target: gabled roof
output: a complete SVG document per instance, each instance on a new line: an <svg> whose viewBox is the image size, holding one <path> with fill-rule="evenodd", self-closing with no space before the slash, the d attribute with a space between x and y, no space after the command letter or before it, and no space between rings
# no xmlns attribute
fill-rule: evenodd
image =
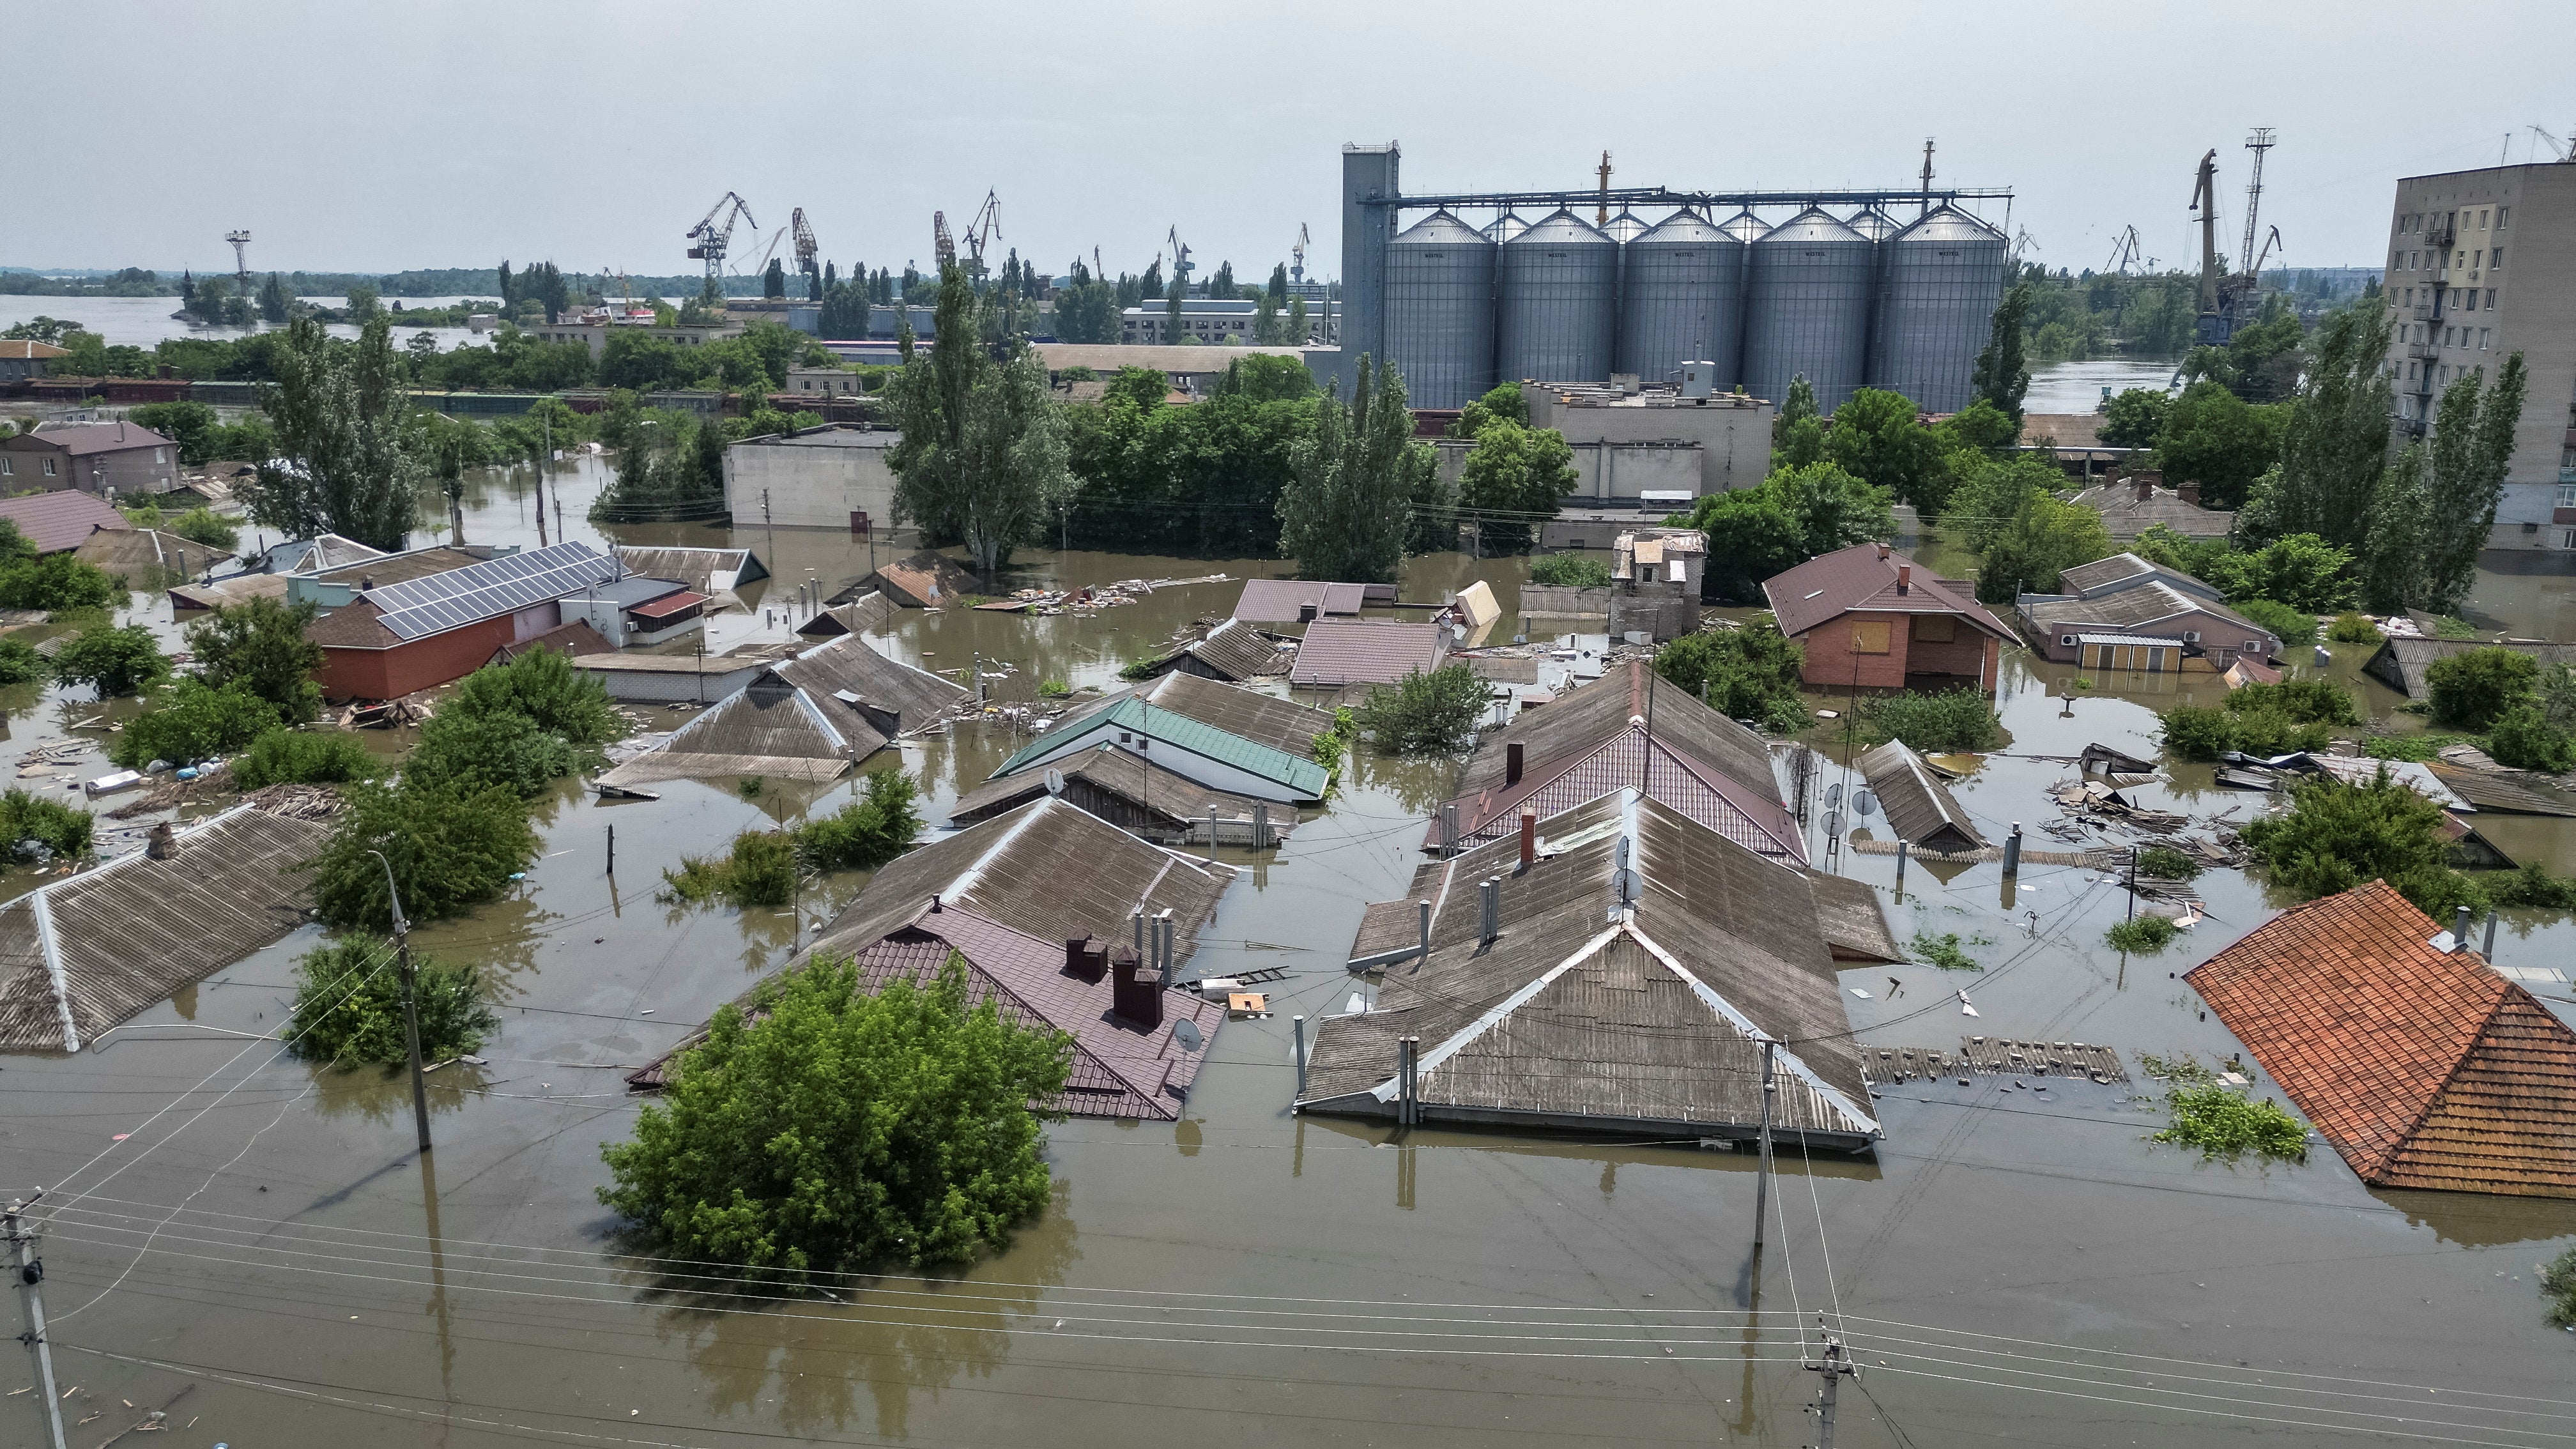
<svg viewBox="0 0 2576 1449"><path fill-rule="evenodd" d="M1311 757L1316 737L1334 728L1334 716L1329 712L1253 689L1176 671L1133 691L1157 710L1167 710L1268 747L1299 756Z"/></svg>
<svg viewBox="0 0 2576 1449"><path fill-rule="evenodd" d="M1277 785L1302 799L1321 799L1329 783L1329 772L1314 760L1260 744L1171 710L1154 709L1147 701L1133 694L1118 696L1093 709L1069 715L1004 762L995 772L996 778L1028 770L1050 756L1064 752L1068 742L1110 730L1142 736L1159 746L1166 746L1208 759Z"/></svg>
<svg viewBox="0 0 2576 1449"><path fill-rule="evenodd" d="M2430 944L2439 927L2382 880L2293 908L2184 976L2364 1182L2372 1185L2576 1198L2576 1035L2522 987L2496 973L2473 951L2440 951Z"/></svg>
<svg viewBox="0 0 2576 1449"><path fill-rule="evenodd" d="M139 851L94 870L56 880L0 907L0 1051L77 1050L103 1031L302 925L309 892L302 871L330 831L327 822L293 819L243 805L175 833L176 854L161 860Z"/></svg>
<svg viewBox="0 0 2576 1449"><path fill-rule="evenodd" d="M1885 810L1888 825L1899 838L1914 846L1946 852L1961 852L1985 848L1988 843L1942 781L1924 763L1921 757L1900 740L1892 740L1860 757L1860 769Z"/></svg>
<svg viewBox="0 0 2576 1449"><path fill-rule="evenodd" d="M693 591L713 595L769 576L768 571L751 549L618 545L613 552L627 573L667 578L683 582Z"/></svg>
<svg viewBox="0 0 2576 1449"><path fill-rule="evenodd" d="M1105 741L1089 751L1054 761L1050 769L1067 783L1069 795L1085 786L1159 822L1162 829L1177 829L1206 820L1212 808L1226 821L1250 818L1258 802L1252 798L1212 789L1186 776L1166 769ZM970 825L1017 807L1048 793L1047 772L1033 770L995 778L960 797L947 816L950 825ZM1293 823L1294 809L1279 810Z"/></svg>
<svg viewBox="0 0 2576 1449"><path fill-rule="evenodd" d="M566 542L531 551L501 556L449 571L367 589L365 597L377 607L381 627L400 641L409 642L590 589L616 573L616 563L583 542Z"/></svg>
<svg viewBox="0 0 2576 1449"><path fill-rule="evenodd" d="M851 633L865 634L883 631L899 608L882 593L870 590L847 602L829 607L808 618L797 630L798 635L809 638L830 638Z"/></svg>
<svg viewBox="0 0 2576 1449"><path fill-rule="evenodd" d="M2102 484L2082 490L2074 501L2099 513L2111 537L2130 540L2151 527L2162 526L2188 539L2220 539L2232 535L2236 517L2234 511L2208 508L2181 500L2176 494L2160 489L2143 503L2135 498L2134 488L2123 484Z"/></svg>
<svg viewBox="0 0 2576 1449"><path fill-rule="evenodd" d="M67 355L69 349L30 339L0 339L0 358L14 358L34 360L44 360Z"/></svg>
<svg viewBox="0 0 2576 1449"><path fill-rule="evenodd" d="M1784 634L1799 636L1830 620L1856 610L1954 615L1999 639L2013 640L2011 629L1973 598L1973 592L1957 581L1944 580L1907 556L1874 543L1862 543L1811 559L1764 582L1763 589ZM1910 580L1900 593L1900 568L1911 568Z"/></svg>
<svg viewBox="0 0 2576 1449"><path fill-rule="evenodd" d="M1413 672L1429 672L1439 667L1446 650L1447 635L1440 626L1428 623L1373 620L1319 620L1309 625L1289 675L1292 683L1324 686L1397 683Z"/></svg>
<svg viewBox="0 0 2576 1449"><path fill-rule="evenodd" d="M75 549L98 530L131 530L132 524L116 508L94 495L75 489L64 489L0 499L0 517L15 525L41 555Z"/></svg>
<svg viewBox="0 0 2576 1449"><path fill-rule="evenodd" d="M976 578L956 561L935 551L924 550L901 560L883 565L848 593L848 598L872 588L904 607L942 607L976 590Z"/></svg>
<svg viewBox="0 0 2576 1449"><path fill-rule="evenodd" d="M1434 901L1430 956L1389 968L1376 1010L1326 1019L1318 1033L1302 1109L1375 1115L1392 1113L1397 1036L1421 1038L1418 1097L1430 1118L1623 1131L1656 1125L1749 1137L1762 1118L1762 1040L1779 1042L1777 1131L1824 1146L1863 1147L1879 1134L1807 878L1729 841L1633 790L1624 790L1545 820L1540 861L1521 869L1515 841L1482 846L1418 873L1415 892ZM1483 942L1479 881L1500 878L1500 935Z"/></svg>
<svg viewBox="0 0 2576 1449"><path fill-rule="evenodd" d="M970 694L966 687L878 652L863 635L844 634L808 648L777 664L776 671L786 680L817 695L836 699L844 692L899 717L899 729L910 730L925 725Z"/></svg>
<svg viewBox="0 0 2576 1449"><path fill-rule="evenodd" d="M887 738L856 712L793 686L773 668L760 671L744 688L686 722L657 747L601 774L594 783L605 792L671 779L758 776L815 782L837 779L856 763L886 746Z"/></svg>
<svg viewBox="0 0 2576 1449"><path fill-rule="evenodd" d="M2499 648L2530 656L2543 668L2562 663L2576 665L2576 644L2544 644L2525 641L2495 642L2407 637L2389 637L2363 666L2364 672L2417 699L2426 697L2426 672L2435 661L2464 651Z"/></svg>
<svg viewBox="0 0 2576 1449"><path fill-rule="evenodd" d="M2192 575L2151 562L2130 551L2061 571L2059 590L2084 598L2150 581L2160 583L2180 592L2215 601L2222 597L2221 591Z"/></svg>
<svg viewBox="0 0 2576 1449"><path fill-rule="evenodd" d="M2155 577L2143 576L2111 588L2100 588L2088 595L2064 598L2033 598L2025 608L2034 623L2052 632L2091 627L2115 631L2133 631L2200 613L2239 627L2244 638L2272 639L2270 631L2238 614L2216 598L2188 594Z"/></svg>
<svg viewBox="0 0 2576 1449"><path fill-rule="evenodd" d="M1322 617L1359 615L1365 601L1365 586L1361 584L1281 579L1248 579L1231 617L1251 623L1303 623L1302 608L1312 605Z"/></svg>
<svg viewBox="0 0 2576 1449"><path fill-rule="evenodd" d="M143 448L176 447L174 441L138 424L116 423L41 424L34 433L20 436L40 445L79 457Z"/></svg>
<svg viewBox="0 0 2576 1449"><path fill-rule="evenodd" d="M1625 786L1643 784L1649 795L1741 845L1768 856L1804 862L1803 833L1782 803L1768 748L1760 737L1655 673L1646 660L1614 664L1601 678L1481 736L1460 777L1456 800L1462 839L1492 839L1517 831L1517 815L1528 809L1547 816ZM1522 746L1524 766L1519 783L1507 782L1510 747Z"/></svg>
<svg viewBox="0 0 2576 1449"><path fill-rule="evenodd" d="M1204 635L1145 667L1145 672L1157 678L1180 671L1184 661L1194 661L1211 674L1233 682L1277 673L1282 663L1281 644L1240 619L1229 618L1214 625Z"/></svg>
<svg viewBox="0 0 2576 1449"><path fill-rule="evenodd" d="M434 545L389 555L344 540L352 550L362 550L365 556L320 569L297 567L278 571L233 575L203 583L174 587L170 592L175 606L185 608L215 608L245 602L256 596L284 600L292 578L299 577L356 588L413 579L468 566L481 560L473 553L447 545Z"/></svg>

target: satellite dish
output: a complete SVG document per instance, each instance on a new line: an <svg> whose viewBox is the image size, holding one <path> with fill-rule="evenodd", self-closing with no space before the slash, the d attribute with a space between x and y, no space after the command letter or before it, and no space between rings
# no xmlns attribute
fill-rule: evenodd
<svg viewBox="0 0 2576 1449"><path fill-rule="evenodd" d="M1864 817L1870 816L1876 812L1878 801L1874 794L1866 788L1855 789L1853 800L1853 807L1858 814Z"/></svg>
<svg viewBox="0 0 2576 1449"><path fill-rule="evenodd" d="M1045 772L1044 785L1050 796L1061 796L1065 787L1065 781L1060 771L1051 767Z"/></svg>
<svg viewBox="0 0 2576 1449"><path fill-rule="evenodd" d="M1200 1049L1203 1040L1200 1030L1194 1021L1184 1018L1175 1022L1174 1033L1175 1039L1185 1051L1195 1051Z"/></svg>
<svg viewBox="0 0 2576 1449"><path fill-rule="evenodd" d="M1838 809L1842 803L1843 787L1840 783L1832 783L1825 788L1823 799L1828 809Z"/></svg>

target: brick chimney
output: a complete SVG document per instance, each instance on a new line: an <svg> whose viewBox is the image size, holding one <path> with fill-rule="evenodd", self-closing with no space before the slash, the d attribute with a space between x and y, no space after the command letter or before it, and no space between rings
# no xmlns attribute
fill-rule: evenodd
<svg viewBox="0 0 2576 1449"><path fill-rule="evenodd" d="M1901 595L1910 593L1911 573L1911 564L1901 564L1898 569L1897 592Z"/></svg>
<svg viewBox="0 0 2576 1449"><path fill-rule="evenodd" d="M171 822L164 821L154 825L149 833L145 852L148 858L158 860L176 859L179 849Z"/></svg>
<svg viewBox="0 0 2576 1449"><path fill-rule="evenodd" d="M1879 542L1876 546L1878 559L1883 560L1888 558L1891 552L1890 545L1885 542Z"/></svg>
<svg viewBox="0 0 2576 1449"><path fill-rule="evenodd" d="M1537 814L1533 811L1523 811L1519 817L1520 860L1523 870L1531 867L1537 861Z"/></svg>
<svg viewBox="0 0 2576 1449"><path fill-rule="evenodd" d="M1108 968L1108 946L1087 936L1065 939L1065 974L1089 983L1099 983Z"/></svg>
<svg viewBox="0 0 2576 1449"><path fill-rule="evenodd" d="M2150 475L2140 474L2134 478L2136 502L2143 503L2151 501L2154 489L2154 480Z"/></svg>
<svg viewBox="0 0 2576 1449"><path fill-rule="evenodd" d="M1517 785L1523 776L1525 763L1525 747L1522 741L1514 740L1506 744L1506 785Z"/></svg>
<svg viewBox="0 0 2576 1449"><path fill-rule="evenodd" d="M1109 975L1113 990L1111 1013L1128 1024L1149 1031L1160 1026L1162 1018L1162 990L1157 973L1143 964L1132 950L1122 946L1112 949L1109 958Z"/></svg>
<svg viewBox="0 0 2576 1449"><path fill-rule="evenodd" d="M2199 506L2199 484L2195 481L2187 481L2177 485L2176 492L2180 501L2188 505Z"/></svg>

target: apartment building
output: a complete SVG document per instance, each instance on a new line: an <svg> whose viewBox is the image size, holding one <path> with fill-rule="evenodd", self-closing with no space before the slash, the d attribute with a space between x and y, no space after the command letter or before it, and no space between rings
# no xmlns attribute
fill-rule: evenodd
<svg viewBox="0 0 2576 1449"><path fill-rule="evenodd" d="M2401 436L2421 437L2434 418L2442 390L2473 369L2485 368L2490 379L2503 359L2521 351L2529 374L2526 395L2491 548L2576 550L2576 162L2497 167L2405 178L2396 187L2384 291L2396 321L2390 358L2395 380L2395 414Z"/></svg>

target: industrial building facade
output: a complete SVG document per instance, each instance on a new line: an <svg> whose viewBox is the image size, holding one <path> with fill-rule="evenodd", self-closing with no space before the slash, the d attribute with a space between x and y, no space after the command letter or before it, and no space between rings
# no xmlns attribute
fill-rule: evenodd
<svg viewBox="0 0 2576 1449"><path fill-rule="evenodd" d="M1577 212L1587 193L1406 196L1400 190L1397 146L1344 147L1342 360L1347 375L1365 353L1395 365L1416 408L1460 408L1500 381L1680 383L1685 363L1708 361L1712 387L1777 402L1804 375L1828 412L1864 385L1896 389L1933 413L1957 411L1973 397L1972 374L2008 269L2005 236L1957 204L2006 193L1946 191L1719 194L1603 191L1592 221ZM1659 222L1626 210L1596 226L1609 204L1672 208ZM1458 213L1488 205L1502 214L1481 230ZM1789 208L1794 214L1766 224L1756 207ZM1717 204L1740 206L1724 224L1713 219ZM1533 222L1510 208L1548 206ZM1824 208L1859 203L1846 218ZM1428 212L1406 226L1403 211Z"/></svg>
<svg viewBox="0 0 2576 1449"><path fill-rule="evenodd" d="M2421 437L2436 423L2440 393L2459 378L2481 368L2491 384L2505 358L2520 351L2528 368L2525 395L2490 548L2576 550L2576 164L2562 162L2491 168L2406 178L2397 183L2383 290L2394 320L2389 363L2395 382L2394 414L2401 437Z"/></svg>

